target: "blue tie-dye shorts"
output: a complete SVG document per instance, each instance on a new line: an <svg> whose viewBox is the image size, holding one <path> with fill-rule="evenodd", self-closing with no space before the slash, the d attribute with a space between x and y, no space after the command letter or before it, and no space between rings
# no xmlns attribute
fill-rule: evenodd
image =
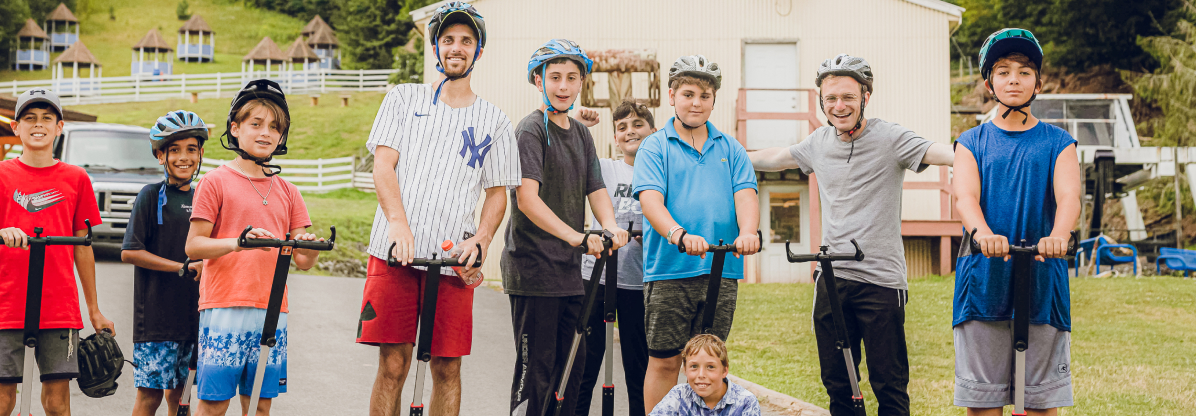
<svg viewBox="0 0 1196 416"><path fill-rule="evenodd" d="M250 307L206 309L200 312L199 355L197 373L198 398L202 400L219 401L232 399L238 392L247 396L251 394L256 369L260 354L261 333L265 318L266 310ZM280 313L276 333L277 343L269 355L262 386L261 397L269 399L286 392L287 327L287 313Z"/></svg>
<svg viewBox="0 0 1196 416"><path fill-rule="evenodd" d="M183 343L168 341L160 342L139 342L134 344L134 361L136 365L134 373L136 387L154 389L173 389L182 387L189 372L188 367L194 347L192 342Z"/></svg>

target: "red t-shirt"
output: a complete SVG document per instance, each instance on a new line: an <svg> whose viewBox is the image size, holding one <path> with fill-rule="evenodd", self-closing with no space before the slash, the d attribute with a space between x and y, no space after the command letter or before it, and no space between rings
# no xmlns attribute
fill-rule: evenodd
<svg viewBox="0 0 1196 416"><path fill-rule="evenodd" d="M16 158L0 162L0 228L18 227L30 236L35 236L34 227L44 228L41 236L73 236L75 231L86 229L85 219L90 220L93 227L102 224L90 178L84 169L61 162L49 167L40 168L30 167ZM40 329L83 328L80 312L79 297L74 270L74 246L47 246L44 271ZM9 248L0 244L0 329L22 329L24 324L29 258L29 250Z"/></svg>
<svg viewBox="0 0 1196 416"><path fill-rule="evenodd" d="M309 227L311 223L303 199L296 186L277 176L251 179L225 164L205 174L196 192L191 221L202 220L213 223L211 238L237 238L247 225L265 229L281 240L292 229ZM267 308L278 256L278 248L269 251L251 250L230 253L215 259L205 260L200 285L199 309L241 307ZM288 304L284 293L281 312L288 312ZM263 205L261 195L267 195L268 205Z"/></svg>

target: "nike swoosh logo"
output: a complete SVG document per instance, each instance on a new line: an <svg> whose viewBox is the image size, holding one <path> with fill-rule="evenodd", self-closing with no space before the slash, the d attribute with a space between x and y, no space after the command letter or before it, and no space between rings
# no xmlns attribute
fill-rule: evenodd
<svg viewBox="0 0 1196 416"><path fill-rule="evenodd" d="M66 197L55 189L50 189L32 194L23 195L18 191L14 191L13 199L16 203L24 208L32 214L50 207L64 200Z"/></svg>
<svg viewBox="0 0 1196 416"><path fill-rule="evenodd" d="M417 117L422 117L430 115L428 114L421 114L417 112L416 112L413 114Z"/></svg>

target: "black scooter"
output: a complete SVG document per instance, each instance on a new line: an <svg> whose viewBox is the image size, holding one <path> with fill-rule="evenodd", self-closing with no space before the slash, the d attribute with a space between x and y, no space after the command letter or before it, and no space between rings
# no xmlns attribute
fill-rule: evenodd
<svg viewBox="0 0 1196 416"><path fill-rule="evenodd" d="M198 346L197 341L193 347L190 360L188 365L189 371L175 416L188 416L190 413L189 409L192 389L196 377L197 365L197 358L199 353ZM203 260L191 260L188 256L182 264L184 264L177 273L180 278L189 279L194 279L198 274L197 272L188 268L191 263L199 262ZM198 334L198 327L196 331Z"/></svg>
<svg viewBox="0 0 1196 416"><path fill-rule="evenodd" d="M415 355L417 360L413 399L409 412L409 416L422 416L424 412L424 405L422 400L425 369L431 358L430 348L432 343L441 267L461 266L460 260L455 257L437 259L435 252L428 258L415 258L407 266L427 266L424 286L423 303L420 313L418 326L419 330ZM391 254L388 254L387 266L394 267L401 265L400 261ZM478 254L472 268L481 267L482 263L481 257L482 253L480 243L477 246ZM387 253L393 253L397 243L393 243Z"/></svg>
<svg viewBox="0 0 1196 416"><path fill-rule="evenodd" d="M855 249L855 254L828 253L829 246L825 245L820 246L820 253L808 254L795 254L790 251L790 242L786 240L786 250L787 260L792 263L818 261L822 268L822 275L819 280L826 291L835 329L836 347L843 353L853 394L853 409L856 416L866 416L864 402L860 388L852 351L848 338L847 330L833 269L833 261L860 261L864 260L864 254L856 241L852 238L851 242Z"/></svg>
<svg viewBox="0 0 1196 416"><path fill-rule="evenodd" d="M32 383L36 373L36 349L38 345L38 335L40 328L40 319L46 248L48 246L92 246L92 228L89 220L84 220L88 231L86 237L42 237L43 227L34 227L35 236L26 237L30 254L28 273L24 328L23 326L24 361L21 391L21 403L18 416L30 416Z"/></svg>
<svg viewBox="0 0 1196 416"><path fill-rule="evenodd" d="M705 300L702 330L703 335L712 333L713 325L721 284L726 255L737 252L734 244L723 245L724 240L720 239L718 245L711 245L706 252L713 254L712 263ZM684 243L684 238L687 234L686 230L681 230L681 235L677 238L679 253L687 253ZM762 232L757 230L759 240L763 246Z"/></svg>
<svg viewBox="0 0 1196 416"><path fill-rule="evenodd" d="M593 271L590 280L585 284L587 285L570 350L562 372L554 374L549 385L558 385L549 395L545 395L542 410L543 416L552 416L561 415L561 409L563 405L564 395L574 359L581 343L589 329L588 318L592 312L596 297L601 273L603 268L610 258L614 258L618 256L608 252L613 245L613 234L604 230L602 235L603 239L603 255L596 259ZM577 249L587 250L588 237L593 231L585 231L586 237Z"/></svg>
<svg viewBox="0 0 1196 416"><path fill-rule="evenodd" d="M1012 296L1013 316L1013 345L1015 352L1014 391L1014 408L1011 415L1018 416L1026 416L1025 405L1026 363L1025 354L1028 347L1028 334L1031 305L1035 280L1034 271L1035 256L1039 254L1037 245L1028 245L1026 240L1022 239L1019 244L1009 246L1009 253L1012 258L1012 275L1010 292ZM1078 245L1078 235L1076 231L1071 231L1066 256L1074 256ZM965 238L973 253L982 253L979 243L973 239L977 229L973 229Z"/></svg>
<svg viewBox="0 0 1196 416"><path fill-rule="evenodd" d="M297 248L321 251L329 251L335 248L336 231L335 226L331 226L331 235L327 242L292 240L290 233L286 234L285 240L273 239L248 238L247 234L254 228L248 225L243 231L238 239L238 246L246 248L280 248L274 277L272 283L260 344L260 354L255 374L249 405L245 411L256 413L257 406L259 401L267 361L271 351L277 342L275 334L286 286L293 250Z"/></svg>
<svg viewBox="0 0 1196 416"><path fill-rule="evenodd" d="M606 262L604 302L604 320L606 333L605 342L604 365L605 370L604 383L602 387L602 416L614 416L614 402L615 388L613 378L614 369L613 342L613 331L616 318L618 266L618 252L609 256ZM642 230L632 230L635 222L631 222L628 227L630 239L644 235Z"/></svg>

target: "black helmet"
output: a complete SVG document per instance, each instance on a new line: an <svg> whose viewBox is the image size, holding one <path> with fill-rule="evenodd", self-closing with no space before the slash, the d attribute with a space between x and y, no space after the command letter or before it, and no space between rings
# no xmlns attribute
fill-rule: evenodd
<svg viewBox="0 0 1196 416"><path fill-rule="evenodd" d="M290 115L285 95L278 84L267 79L258 79L249 82L241 89L233 99L231 103L228 117L226 121L226 129L222 137L228 137L228 144L221 143L223 147L236 153L244 159L252 160L259 165L273 170L266 173L270 176L281 173L281 168L276 165L267 165L273 156L287 155L287 143ZM240 149L238 139L231 135L231 124L234 120L238 111L246 104L254 99L267 99L280 107L288 121L287 128L280 132L281 137L278 145L270 157L262 158L255 157Z"/></svg>
<svg viewBox="0 0 1196 416"><path fill-rule="evenodd" d="M93 398L101 398L114 394L118 387L116 380L121 376L125 360L117 342L107 328L103 331L89 336L79 342L78 364L79 374L77 381L81 391L86 395Z"/></svg>
<svg viewBox="0 0 1196 416"><path fill-rule="evenodd" d="M430 43L434 45L437 44L440 32L444 28L453 24L465 22L470 24L475 30L478 37L478 43L479 47L485 47L487 37L485 23L483 18L477 10L468 3L459 1L452 1L443 5L436 9L429 22L427 32Z"/></svg>

